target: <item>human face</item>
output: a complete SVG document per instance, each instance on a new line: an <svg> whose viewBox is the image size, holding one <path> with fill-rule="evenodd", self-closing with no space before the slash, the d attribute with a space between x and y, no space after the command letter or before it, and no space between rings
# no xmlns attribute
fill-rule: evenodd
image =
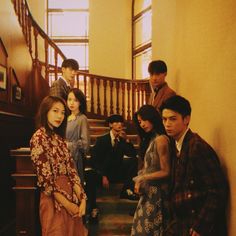
<svg viewBox="0 0 236 236"><path fill-rule="evenodd" d="M69 67L62 67L63 78L69 83L73 83L74 77L75 79L76 72L77 71Z"/></svg>
<svg viewBox="0 0 236 236"><path fill-rule="evenodd" d="M161 73L150 75L150 83L153 88L155 88L159 87L165 82L166 72L165 73Z"/></svg>
<svg viewBox="0 0 236 236"><path fill-rule="evenodd" d="M123 122L112 122L114 123L110 123L109 125L112 130L113 134L116 136L120 134L123 130L124 126Z"/></svg>
<svg viewBox="0 0 236 236"><path fill-rule="evenodd" d="M152 131L153 127L153 124L148 120L143 120L139 114L137 117L140 127L147 133L151 131Z"/></svg>
<svg viewBox="0 0 236 236"><path fill-rule="evenodd" d="M182 117L183 116L179 113L169 109L164 109L162 112L162 117L164 126L166 131L168 135L172 137L177 141L179 140L184 133L188 127L189 122L190 120L190 116Z"/></svg>
<svg viewBox="0 0 236 236"><path fill-rule="evenodd" d="M57 102L53 104L51 108L48 112L47 116L48 124L51 129L56 128L58 128L62 123L65 117L65 109L64 105L60 102Z"/></svg>
<svg viewBox="0 0 236 236"><path fill-rule="evenodd" d="M67 101L67 105L70 110L73 114L77 114L79 113L79 109L80 103L79 101L75 96L73 92L70 92L68 95Z"/></svg>

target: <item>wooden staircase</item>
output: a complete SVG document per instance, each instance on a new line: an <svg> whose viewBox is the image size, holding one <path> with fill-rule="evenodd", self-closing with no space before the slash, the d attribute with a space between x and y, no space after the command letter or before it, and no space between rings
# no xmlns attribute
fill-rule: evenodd
<svg viewBox="0 0 236 236"><path fill-rule="evenodd" d="M39 198L38 189L36 185L36 175L33 170L30 153L29 147L23 147L10 151L11 157L15 159L16 172L12 176L15 181L15 185L13 189L16 193L16 235L19 236L23 235L32 236L40 236L39 222L38 213L38 202ZM91 139L91 146L93 146L96 141L97 137L108 132L109 132L109 128L105 121L106 120L89 119L89 124ZM137 148L138 146L138 140L137 135L131 134L127 134L128 137L132 143L134 143ZM109 202L112 201L111 197L109 201L102 204L109 205ZM114 205L117 209L121 207L119 205ZM126 203L122 205L127 209ZM86 157L90 160L90 154ZM108 209L105 205L103 209ZM119 213L116 217L120 218L118 217Z"/></svg>

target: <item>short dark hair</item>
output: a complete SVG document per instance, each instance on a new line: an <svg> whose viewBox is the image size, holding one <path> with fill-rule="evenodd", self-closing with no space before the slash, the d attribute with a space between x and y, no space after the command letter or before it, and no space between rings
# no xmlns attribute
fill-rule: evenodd
<svg viewBox="0 0 236 236"><path fill-rule="evenodd" d="M79 65L77 61L74 59L65 59L62 63L61 67L67 68L68 67L73 69L74 70L78 70L79 69Z"/></svg>
<svg viewBox="0 0 236 236"><path fill-rule="evenodd" d="M168 72L167 71L167 66L165 62L161 60L156 60L151 62L150 62L148 67L148 71L150 75L164 73Z"/></svg>
<svg viewBox="0 0 236 236"><path fill-rule="evenodd" d="M118 122L124 123L124 119L121 115L117 114L114 114L110 116L106 119L107 123L111 123Z"/></svg>
<svg viewBox="0 0 236 236"><path fill-rule="evenodd" d="M164 109L169 109L174 111L182 115L182 117L190 116L191 114L191 106L189 101L183 97L178 95L176 95L169 98L161 105L160 109L161 113Z"/></svg>
<svg viewBox="0 0 236 236"><path fill-rule="evenodd" d="M79 111L84 114L86 114L87 106L86 100L86 96L84 94L80 89L77 88L73 88L69 91L68 95L72 92L76 98L79 102L80 103L79 107ZM67 97L68 99L68 96Z"/></svg>
<svg viewBox="0 0 236 236"><path fill-rule="evenodd" d="M54 132L64 138L65 136L65 131L66 129L68 112L67 107L64 100L62 98L55 96L46 96L42 101L39 107L39 109L36 118L36 127L38 128L43 127L46 129L46 133L51 136ZM62 103L65 109L65 116L63 121L61 125L57 128L51 129L48 124L48 120L47 115L50 109L52 108L53 104L57 103L58 102Z"/></svg>

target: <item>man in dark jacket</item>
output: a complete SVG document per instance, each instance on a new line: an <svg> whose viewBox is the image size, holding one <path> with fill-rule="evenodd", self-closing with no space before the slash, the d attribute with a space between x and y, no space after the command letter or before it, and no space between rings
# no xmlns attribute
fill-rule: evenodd
<svg viewBox="0 0 236 236"><path fill-rule="evenodd" d="M184 98L180 96L173 96L164 102L160 109L162 113L163 121L167 134L173 138L175 143L176 155L173 159L171 179L172 179L171 203L173 212L173 220L167 229L166 236L226 236L225 211L227 200L227 182L221 168L219 160L217 155L213 148L197 134L192 132L188 127L190 120L191 110L190 103Z"/></svg>
<svg viewBox="0 0 236 236"><path fill-rule="evenodd" d="M124 130L124 121L122 116L118 115L112 115L106 120L109 124L110 128L110 132L100 137L98 137L95 144L91 150L91 164L96 173L97 178L96 177L91 179L91 175L87 177L87 193L91 210L92 211L97 208L96 203L96 192L94 188L96 188L95 179L100 179L101 185L105 188L109 188L110 183L114 183L121 182L124 184L120 194L120 198L127 198L131 200L136 200L137 198L133 191L133 183L132 178L137 175L137 169L138 163L136 155L136 151L132 143L127 139L126 134Z"/></svg>
<svg viewBox="0 0 236 236"><path fill-rule="evenodd" d="M163 102L170 97L176 95L175 91L170 88L165 80L166 79L167 71L167 66L165 62L161 60L157 60L150 62L150 63L148 67L148 71L150 75L150 80L149 80L152 92L149 98L148 104L152 105L153 106L159 111L159 109Z"/></svg>

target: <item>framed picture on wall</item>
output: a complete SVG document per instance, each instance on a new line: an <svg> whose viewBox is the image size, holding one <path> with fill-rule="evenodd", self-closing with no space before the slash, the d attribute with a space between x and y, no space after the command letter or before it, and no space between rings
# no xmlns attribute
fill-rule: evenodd
<svg viewBox="0 0 236 236"><path fill-rule="evenodd" d="M7 86L7 68L4 66L0 64L0 89L5 90L6 90Z"/></svg>

